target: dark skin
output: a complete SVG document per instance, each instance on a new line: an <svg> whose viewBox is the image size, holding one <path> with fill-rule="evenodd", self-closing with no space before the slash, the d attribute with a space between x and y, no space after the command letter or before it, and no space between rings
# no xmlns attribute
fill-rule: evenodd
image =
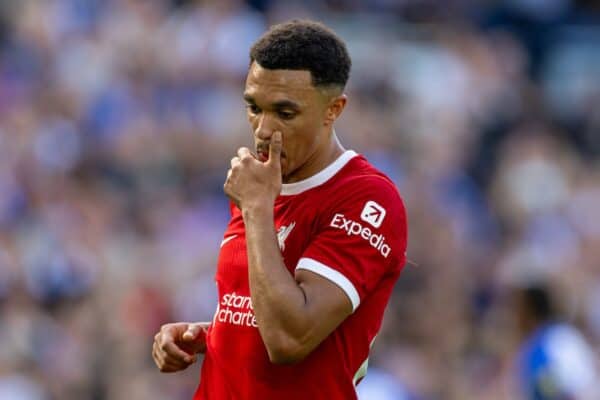
<svg viewBox="0 0 600 400"><path fill-rule="evenodd" d="M265 69L254 63L248 73L244 95L246 103L248 120L254 132L255 148L259 160L263 162L267 159L270 140L275 131L283 133L284 145L281 156L282 183L291 183L308 178L318 172L342 154L344 150L333 133L333 123L341 113L346 103L346 97L334 88L327 89L317 88L312 85L312 79L309 71L272 70Z"/></svg>
<svg viewBox="0 0 600 400"><path fill-rule="evenodd" d="M206 341L205 343L206 332L211 323L207 322L193 323L179 322L178 323L166 324L162 326L160 330L155 336L152 351L152 355L155 362L160 371L165 373L174 372L186 369L190 365L196 362L197 358L196 354L203 354L206 350Z"/></svg>
<svg viewBox="0 0 600 400"><path fill-rule="evenodd" d="M239 148L231 163L224 186L225 192L240 209L245 222L249 280L252 302L260 333L272 363L291 363L300 361L313 351L340 323L352 313L352 302L336 284L321 276L306 270L298 270L293 277L285 267L278 245L274 222L274 203L281 190L282 183L293 183L314 175L336 160L344 151L333 131L333 124L345 107L346 98L338 87L323 88L314 86L310 72L302 70L268 70L253 62L249 70L244 91L248 117L254 136L256 154L244 147ZM155 339L155 361L161 370L167 365L172 366L163 372L185 368L195 361L178 351L184 343L182 333L188 325L171 324L159 332ZM190 334L196 342L203 344L204 336L198 338Z"/></svg>

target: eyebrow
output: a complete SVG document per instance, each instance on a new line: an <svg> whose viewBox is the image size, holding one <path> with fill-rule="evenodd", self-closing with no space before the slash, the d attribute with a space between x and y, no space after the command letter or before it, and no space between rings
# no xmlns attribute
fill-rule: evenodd
<svg viewBox="0 0 600 400"><path fill-rule="evenodd" d="M290 100L281 100L275 102L271 104L273 108L282 109L280 108L285 108L300 109L300 105L297 103ZM244 94L243 99L248 103L255 105L256 103L255 99L251 96L247 94Z"/></svg>

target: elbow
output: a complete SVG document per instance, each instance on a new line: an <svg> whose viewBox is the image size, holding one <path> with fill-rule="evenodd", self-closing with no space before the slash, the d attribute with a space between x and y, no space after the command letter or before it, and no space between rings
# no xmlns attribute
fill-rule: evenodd
<svg viewBox="0 0 600 400"><path fill-rule="evenodd" d="M307 354L293 350L283 349L277 349L275 350L268 350L269 359L272 364L281 365L295 364L301 361L305 358Z"/></svg>
<svg viewBox="0 0 600 400"><path fill-rule="evenodd" d="M271 363L278 365L295 364L305 359L310 352L298 341L292 338L287 337L266 345L268 356Z"/></svg>

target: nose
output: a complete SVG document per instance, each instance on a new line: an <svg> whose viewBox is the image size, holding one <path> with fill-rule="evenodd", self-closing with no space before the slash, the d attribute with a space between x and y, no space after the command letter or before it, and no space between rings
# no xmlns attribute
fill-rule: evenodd
<svg viewBox="0 0 600 400"><path fill-rule="evenodd" d="M270 117L267 113L261 113L257 118L257 123L254 129L254 134L257 139L262 140L269 140L276 128L274 119Z"/></svg>

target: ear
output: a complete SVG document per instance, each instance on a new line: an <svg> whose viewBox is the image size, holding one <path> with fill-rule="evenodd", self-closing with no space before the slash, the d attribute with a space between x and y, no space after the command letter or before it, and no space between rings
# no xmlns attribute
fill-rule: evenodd
<svg viewBox="0 0 600 400"><path fill-rule="evenodd" d="M344 93L340 95L335 97L331 99L328 106L326 111L326 115L324 121L324 125L327 126L333 125L335 121L341 114L346 105L347 101L347 97Z"/></svg>

